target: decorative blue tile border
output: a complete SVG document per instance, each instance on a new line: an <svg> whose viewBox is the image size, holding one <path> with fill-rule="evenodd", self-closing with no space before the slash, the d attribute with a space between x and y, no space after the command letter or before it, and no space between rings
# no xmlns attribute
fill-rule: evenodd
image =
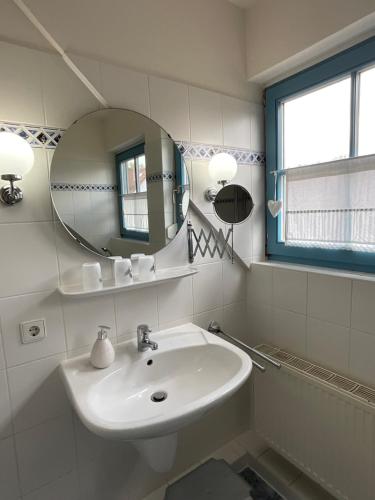
<svg viewBox="0 0 375 500"><path fill-rule="evenodd" d="M0 131L11 132L16 134L23 138L34 148L55 149L64 131L58 128L28 125L18 123L0 122Z"/></svg>
<svg viewBox="0 0 375 500"><path fill-rule="evenodd" d="M152 183L164 181L173 182L176 180L176 175L174 172L170 171L165 171L167 172L163 172L154 174L147 176L147 181L148 183Z"/></svg>
<svg viewBox="0 0 375 500"><path fill-rule="evenodd" d="M183 141L175 141L180 151L186 160L209 160L213 155L222 152L230 153L240 165L256 165L265 166L265 153L252 151L248 149L226 147L218 145L212 145ZM0 131L6 131L15 133L27 140L32 147L36 148L55 149L64 132L64 129L34 125L29 125L18 123L4 122L0 122ZM150 182L155 182L155 179Z"/></svg>
<svg viewBox="0 0 375 500"><path fill-rule="evenodd" d="M117 191L117 185L103 184L88 184L58 183L51 183L51 191L79 191L112 192Z"/></svg>
<svg viewBox="0 0 375 500"><path fill-rule="evenodd" d="M265 165L265 152L254 152L247 149L232 148L216 145L211 145L181 141L175 141L180 151L183 155L185 159L192 160L210 160L213 155L221 152L225 152L232 155L236 160L238 164L246 165L253 164L263 166Z"/></svg>

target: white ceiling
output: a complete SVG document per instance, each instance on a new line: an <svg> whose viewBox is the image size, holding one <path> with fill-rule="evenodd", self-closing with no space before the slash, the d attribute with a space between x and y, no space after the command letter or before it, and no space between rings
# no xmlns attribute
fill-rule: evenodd
<svg viewBox="0 0 375 500"><path fill-rule="evenodd" d="M230 0L228 1L232 3L239 7L246 9L253 5L257 0Z"/></svg>

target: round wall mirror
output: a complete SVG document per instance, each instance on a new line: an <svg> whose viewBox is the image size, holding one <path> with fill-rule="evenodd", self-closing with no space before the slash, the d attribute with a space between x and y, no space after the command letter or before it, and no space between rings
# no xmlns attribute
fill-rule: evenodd
<svg viewBox="0 0 375 500"><path fill-rule="evenodd" d="M252 198L248 191L242 186L234 184L230 184L223 187L217 194L213 203L216 214L224 222L230 224L238 224L245 221L250 216L254 206Z"/></svg>
<svg viewBox="0 0 375 500"><path fill-rule="evenodd" d="M169 135L155 122L141 114L123 109L106 109L91 113L74 123L64 134L54 154L51 169L51 193L55 209L60 220L71 236L84 247L93 252L105 256L118 256L128 257L133 253L153 254L165 247L176 235L182 226L189 206L189 179L182 155Z"/></svg>

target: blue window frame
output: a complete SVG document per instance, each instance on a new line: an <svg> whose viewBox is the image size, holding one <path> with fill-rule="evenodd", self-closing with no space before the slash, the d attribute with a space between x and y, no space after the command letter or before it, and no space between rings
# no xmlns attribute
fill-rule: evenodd
<svg viewBox="0 0 375 500"><path fill-rule="evenodd" d="M126 212L125 205L127 196L131 196L136 197L146 193L146 204L147 202L147 180L141 178L141 169L139 159L144 157L144 162L143 177L145 177L146 168L145 167L145 144L143 143L126 150L116 155L116 165L119 199L119 207L120 229L122 238L133 239L143 241L149 241L149 233L148 229L137 229L130 227L129 222L126 217ZM132 178L125 172L129 165L132 169Z"/></svg>
<svg viewBox="0 0 375 500"><path fill-rule="evenodd" d="M266 191L268 200L273 199L274 195L274 177L270 172L283 168L282 161L282 128L281 103L290 97L328 83L344 76L351 76L351 121L350 144L350 157L357 156L356 143L356 128L353 124L357 118L358 91L357 87L358 77L358 71L375 63L375 36L290 77L271 86L266 89L266 156L267 160L266 175ZM348 269L366 272L375 272L375 255L370 253L337 249L311 248L286 246L282 240L282 217L273 218L267 209L267 254L269 259L273 260L320 266ZM282 184L279 179L277 186L277 196L279 200L282 195Z"/></svg>

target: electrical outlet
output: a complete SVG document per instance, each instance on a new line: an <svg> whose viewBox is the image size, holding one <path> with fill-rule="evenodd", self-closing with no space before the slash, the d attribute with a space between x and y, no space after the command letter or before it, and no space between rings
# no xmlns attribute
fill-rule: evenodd
<svg viewBox="0 0 375 500"><path fill-rule="evenodd" d="M46 337L45 319L41 319L37 320L33 320L20 323L21 337L22 343L27 344L25 343L30 343L42 340Z"/></svg>

